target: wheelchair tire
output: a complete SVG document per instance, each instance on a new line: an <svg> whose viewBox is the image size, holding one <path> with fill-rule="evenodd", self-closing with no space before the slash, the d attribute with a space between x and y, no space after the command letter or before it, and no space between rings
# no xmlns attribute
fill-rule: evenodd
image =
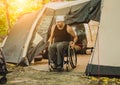
<svg viewBox="0 0 120 85"><path fill-rule="evenodd" d="M75 68L77 64L77 58L75 48L73 49L70 48L70 45L68 48L68 55L70 59L68 60L70 60L70 64L72 68Z"/></svg>

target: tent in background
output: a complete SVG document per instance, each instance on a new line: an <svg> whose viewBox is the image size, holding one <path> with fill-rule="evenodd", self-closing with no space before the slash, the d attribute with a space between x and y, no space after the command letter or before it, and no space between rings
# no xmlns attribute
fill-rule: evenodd
<svg viewBox="0 0 120 85"><path fill-rule="evenodd" d="M19 18L18 20L10 32L4 44L3 49L3 53L5 57L5 61L8 62L17 63L17 64L21 62L23 60L23 56L24 57L26 56L24 55L23 54L25 48L26 40L28 36L31 29L32 24L35 20L37 15L38 15L38 10L37 12L31 13L26 14Z"/></svg>
<svg viewBox="0 0 120 85"><path fill-rule="evenodd" d="M119 62L120 55L120 51L119 53L120 47L120 38L119 40L120 32L120 22L119 24L120 16L120 10L118 10L120 6L120 4L119 6L120 0L102 0L101 15L99 30L97 38L97 42L96 43L95 48L88 64L86 68L86 72L84 72L88 75L92 75L105 76L116 76L120 77L120 60Z"/></svg>

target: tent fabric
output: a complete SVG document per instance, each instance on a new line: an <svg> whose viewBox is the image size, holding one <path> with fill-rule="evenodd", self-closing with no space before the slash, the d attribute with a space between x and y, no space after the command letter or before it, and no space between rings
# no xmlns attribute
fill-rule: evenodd
<svg viewBox="0 0 120 85"><path fill-rule="evenodd" d="M71 6L72 8L73 6L72 11L78 10L76 9L82 8L80 7L84 5L84 3L91 1L89 0L78 0L76 1L70 1L66 2L68 1L62 2L55 2L49 3L45 6L48 8L56 10L70 8ZM67 10L66 9L66 11L67 11Z"/></svg>
<svg viewBox="0 0 120 85"><path fill-rule="evenodd" d="M35 19L38 13L38 10L37 12L29 13L24 15L18 19L18 20L10 32L3 47L3 53L5 57L5 61L8 62L12 63L16 63L16 64L20 63L23 58L24 57L21 57L23 49L24 49L24 44L25 46L26 39L30 30L31 26Z"/></svg>
<svg viewBox="0 0 120 85"><path fill-rule="evenodd" d="M120 54L119 50L120 48L120 39L117 37L120 36L120 26L119 22L120 18L120 10L116 10L120 7L119 2L120 4L120 0L102 0L102 3L101 16L99 30L95 46L95 48L92 55L91 56L90 60L87 66L85 74L86 73L87 75L91 75L106 76L115 76L120 77L120 64L119 60Z"/></svg>
<svg viewBox="0 0 120 85"><path fill-rule="evenodd" d="M87 74L85 75L94 76L105 76L114 77L112 76L120 77L120 67L118 66L119 67L111 66L97 65L92 64L88 64L86 68L87 68L85 72Z"/></svg>
<svg viewBox="0 0 120 85"><path fill-rule="evenodd" d="M85 5L84 6L82 9L78 9L77 11L73 12L69 11L71 12L67 15L66 16L66 21L65 19L66 24L82 23L87 23L91 20L100 21L100 15L101 11L100 13L101 0L91 0L90 2Z"/></svg>
<svg viewBox="0 0 120 85"><path fill-rule="evenodd" d="M56 2L47 4L46 6L47 10L46 8L46 14L49 15L54 14L50 12L55 12L54 15L65 15L69 13L69 11L73 12L79 9L81 9L91 0L79 0L77 1L63 2Z"/></svg>

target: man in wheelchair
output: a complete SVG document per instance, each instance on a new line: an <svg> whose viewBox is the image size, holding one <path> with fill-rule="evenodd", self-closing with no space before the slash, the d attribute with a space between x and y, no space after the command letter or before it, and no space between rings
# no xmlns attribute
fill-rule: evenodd
<svg viewBox="0 0 120 85"><path fill-rule="evenodd" d="M64 23L64 16L56 16L56 24L52 26L51 31L50 38L49 36L48 43L49 41L48 53L50 66L54 69L59 70L63 70L64 54L64 50L65 50L67 49L69 45L73 48L74 48L75 42L76 44L78 38L74 31L73 30L70 26ZM72 36L73 37L72 39L74 40L71 40L71 38Z"/></svg>

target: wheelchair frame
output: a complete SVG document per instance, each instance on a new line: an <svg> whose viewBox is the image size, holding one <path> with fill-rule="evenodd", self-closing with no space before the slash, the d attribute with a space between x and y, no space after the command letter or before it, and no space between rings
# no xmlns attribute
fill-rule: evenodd
<svg viewBox="0 0 120 85"><path fill-rule="evenodd" d="M67 51L66 61L65 59L65 55L64 58L63 66L66 65L66 70L68 73L70 66L74 69L75 67L76 69L77 63L77 57L75 47L73 50L69 44ZM50 65L50 58L48 58L48 63L49 67L48 65L49 68L48 68L50 72L53 70Z"/></svg>

